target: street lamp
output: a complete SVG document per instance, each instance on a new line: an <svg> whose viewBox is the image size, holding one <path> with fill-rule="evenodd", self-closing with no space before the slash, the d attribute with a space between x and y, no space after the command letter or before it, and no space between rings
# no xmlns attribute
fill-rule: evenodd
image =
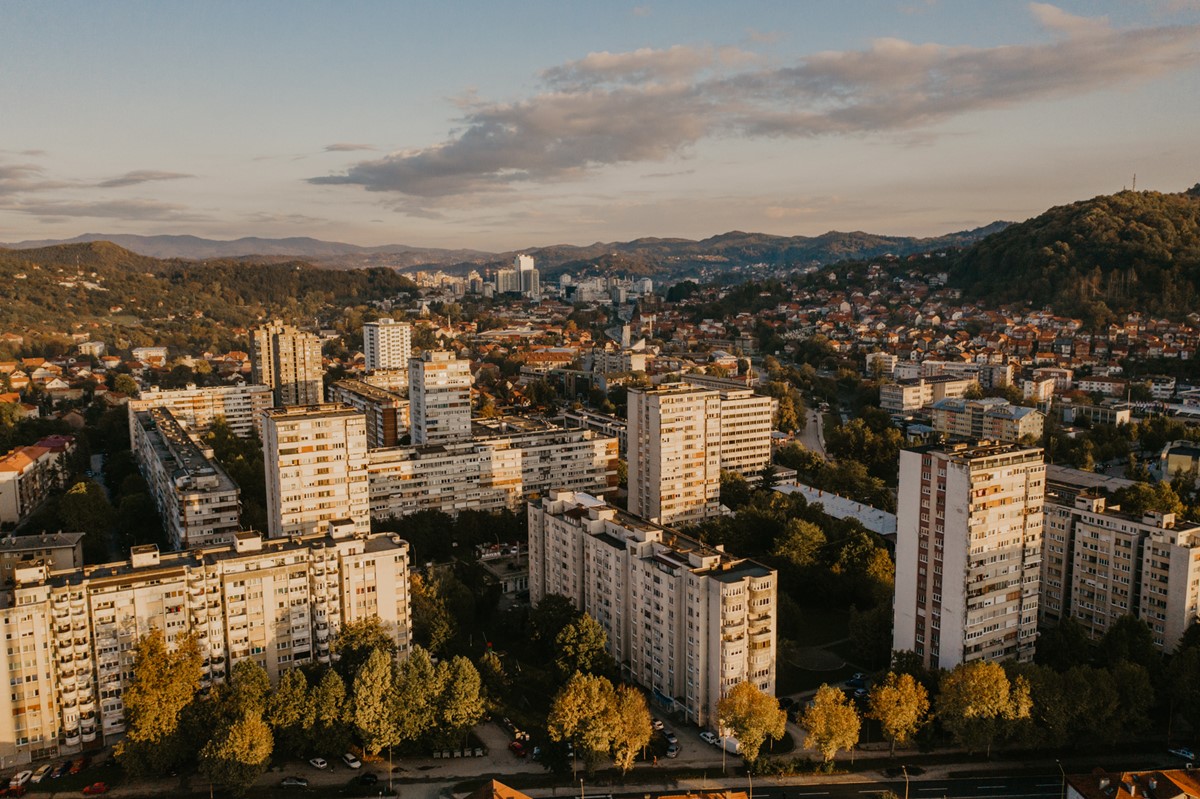
<svg viewBox="0 0 1200 799"><path fill-rule="evenodd" d="M906 765L902 765L902 770L905 780L905 799L909 799L909 777Z"/></svg>
<svg viewBox="0 0 1200 799"><path fill-rule="evenodd" d="M1065 770L1061 764L1060 760L1056 759L1056 764L1059 768L1062 776L1061 791L1061 795L1062 799L1065 799L1066 792L1065 777Z"/></svg>

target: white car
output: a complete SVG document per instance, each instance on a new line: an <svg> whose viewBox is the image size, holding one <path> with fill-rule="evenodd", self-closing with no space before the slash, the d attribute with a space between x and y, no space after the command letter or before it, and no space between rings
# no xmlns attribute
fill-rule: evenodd
<svg viewBox="0 0 1200 799"><path fill-rule="evenodd" d="M10 788L18 788L23 786L31 780L33 773L31 770L25 770L15 774L10 780L9 785Z"/></svg>
<svg viewBox="0 0 1200 799"><path fill-rule="evenodd" d="M361 761L352 753L346 753L342 755L342 760L345 765L352 769L359 769L362 765Z"/></svg>
<svg viewBox="0 0 1200 799"><path fill-rule="evenodd" d="M48 763L41 765L37 770L35 770L31 778L31 782L35 784L42 782L52 769L53 765L54 764Z"/></svg>
<svg viewBox="0 0 1200 799"><path fill-rule="evenodd" d="M708 744L716 746L719 745L719 738L715 733L705 730L700 733L699 737Z"/></svg>
<svg viewBox="0 0 1200 799"><path fill-rule="evenodd" d="M664 729L664 724L662 720L656 718L652 720L652 728L656 731L660 731Z"/></svg>
<svg viewBox="0 0 1200 799"><path fill-rule="evenodd" d="M328 768L328 763L324 758L314 757L308 761L310 765L319 770L324 770Z"/></svg>

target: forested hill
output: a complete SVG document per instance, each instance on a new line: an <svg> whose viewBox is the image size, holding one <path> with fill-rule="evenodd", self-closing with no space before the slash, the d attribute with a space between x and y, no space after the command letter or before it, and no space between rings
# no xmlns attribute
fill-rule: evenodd
<svg viewBox="0 0 1200 799"><path fill-rule="evenodd" d="M159 328L172 321L208 319L224 328L249 325L266 316L311 317L332 306L359 305L415 288L411 281L389 268L337 271L318 268L303 262L267 263L221 260L200 263L178 260L161 260L139 255L107 242L93 242L18 250L0 249L0 330L45 332L70 330L75 324Z"/></svg>
<svg viewBox="0 0 1200 799"><path fill-rule="evenodd" d="M992 303L1026 301L1036 306L1049 304L1060 312L1080 315L1097 324L1107 321L1113 312L1141 311L1180 317L1200 307L1200 184L1179 194L1127 191L1053 208L1030 220L1010 226L961 252L951 264L951 281L964 289L966 296Z"/></svg>

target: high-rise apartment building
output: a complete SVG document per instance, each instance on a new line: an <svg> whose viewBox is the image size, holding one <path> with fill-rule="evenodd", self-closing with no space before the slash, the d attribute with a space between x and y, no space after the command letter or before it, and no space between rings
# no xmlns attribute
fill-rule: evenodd
<svg viewBox="0 0 1200 799"><path fill-rule="evenodd" d="M720 469L735 472L746 477L758 477L772 463L771 436L778 400L769 396L760 395L743 385L729 385L737 381L722 381L718 384L694 379L686 374L683 381L689 384L717 390L719 395L720 425Z"/></svg>
<svg viewBox="0 0 1200 799"><path fill-rule="evenodd" d="M1047 489L1045 547L1042 566L1040 611L1043 624L1053 625L1070 616L1096 641L1121 617L1132 614L1150 625L1155 645L1167 652L1173 651L1187 627L1200 620L1200 524L1183 522L1170 513L1149 512L1131 516L1093 490L1049 480Z"/></svg>
<svg viewBox="0 0 1200 799"><path fill-rule="evenodd" d="M240 489L213 457L213 451L196 443L167 407L157 407L133 413L132 451L161 516L172 548L179 549L230 543L239 529L240 517Z"/></svg>
<svg viewBox="0 0 1200 799"><path fill-rule="evenodd" d="M694 521L720 514L721 413L719 392L676 384L648 388L631 388L628 392L628 508L636 515L665 525Z"/></svg>
<svg viewBox="0 0 1200 799"><path fill-rule="evenodd" d="M414 445L439 444L465 440L471 436L471 377L469 361L457 359L452 353L445 351L427 351L409 360L409 384L411 439Z"/></svg>
<svg viewBox="0 0 1200 799"><path fill-rule="evenodd" d="M519 253L514 259L514 269L516 273L520 291L525 297L537 298L540 294L540 274L535 265L534 257Z"/></svg>
<svg viewBox="0 0 1200 799"><path fill-rule="evenodd" d="M718 726L717 702L733 686L746 679L770 695L775 691L777 578L774 570L696 541L675 531L626 514L585 493L552 492L540 501L528 505L530 598L535 603L550 593L565 595L581 610L594 617L606 631L608 649L626 676L652 691L655 700L700 726Z"/></svg>
<svg viewBox="0 0 1200 799"><path fill-rule="evenodd" d="M1013 405L1001 398L965 399L961 398L944 398L934 403L931 409L932 426L937 431L952 437L967 440L990 440L1006 442L1017 442L1023 439L1040 439L1043 433L1045 416L1036 409Z"/></svg>
<svg viewBox="0 0 1200 799"><path fill-rule="evenodd" d="M320 341L315 335L300 331L291 326L276 322L254 329L251 335L252 379L254 383L271 387L276 407L319 404L322 400L322 380L324 372Z"/></svg>
<svg viewBox="0 0 1200 799"><path fill-rule="evenodd" d="M370 371L383 370L407 370L411 354L411 327L407 323L397 322L390 318L381 318L371 322L365 323L363 327L364 352L366 369Z"/></svg>
<svg viewBox="0 0 1200 799"><path fill-rule="evenodd" d="M268 532L271 538L313 533L326 529L331 522L349 521L354 533L370 533L370 512L368 488L366 423L364 415L345 405L331 404L272 409L264 413L263 444L267 494Z"/></svg>
<svg viewBox="0 0 1200 799"><path fill-rule="evenodd" d="M273 406L274 399L271 387L264 385L197 386L190 384L183 389L164 390L155 386L140 392L138 397L128 402L131 438L134 432L135 417L138 412L160 407L169 409L177 421L191 432L205 431L218 418L223 418L234 434L243 437L260 434L261 411Z"/></svg>
<svg viewBox="0 0 1200 799"><path fill-rule="evenodd" d="M239 661L257 661L273 680L291 667L332 662L331 641L340 625L377 615L394 637L401 654L408 651L412 624L408 592L409 549L407 543L390 534L354 536L344 524L311 536L264 541L257 533L241 532L230 545L161 555L153 544L133 548L130 560L58 571L48 558L27 558L13 565L11 581L0 589L0 620L9 642L0 652L0 667L10 680L10 689L0 692L0 759L10 766L117 742L126 732L122 697L132 679L136 642L154 627L162 631L170 648L189 632L197 635L203 658L202 689L225 680Z"/></svg>
<svg viewBox="0 0 1200 799"><path fill-rule="evenodd" d="M1043 532L1043 499L1045 488L1045 468L1042 449L984 442L974 445L927 446L900 452L893 649L914 651L927 666L950 669L964 661L1013 659L1027 662L1032 656L1036 639Z"/></svg>
<svg viewBox="0 0 1200 799"><path fill-rule="evenodd" d="M401 438L409 433L409 401L398 392L382 388L360 380L346 379L331 384L328 391L330 402L347 404L366 416L367 448L396 447Z"/></svg>

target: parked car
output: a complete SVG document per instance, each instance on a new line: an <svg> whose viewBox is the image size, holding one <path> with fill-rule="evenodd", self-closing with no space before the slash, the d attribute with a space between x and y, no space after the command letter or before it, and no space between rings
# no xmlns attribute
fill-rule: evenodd
<svg viewBox="0 0 1200 799"><path fill-rule="evenodd" d="M62 777L68 773L72 765L72 761L68 759L59 764L51 773L50 775L52 779L57 779Z"/></svg>
<svg viewBox="0 0 1200 799"><path fill-rule="evenodd" d="M678 745L678 739L675 733L668 729L662 729L662 735L670 745Z"/></svg>
<svg viewBox="0 0 1200 799"><path fill-rule="evenodd" d="M844 684L847 688L857 689L866 687L866 676L862 672L853 674L851 678L847 679Z"/></svg>
<svg viewBox="0 0 1200 799"><path fill-rule="evenodd" d="M673 743L668 746L666 750L666 756L669 758L674 758L678 756L680 749L679 745Z"/></svg>
<svg viewBox="0 0 1200 799"><path fill-rule="evenodd" d="M30 770L23 770L13 775L9 782L9 788L20 788L29 782L32 777L33 772Z"/></svg>
<svg viewBox="0 0 1200 799"><path fill-rule="evenodd" d="M346 753L342 755L342 760L345 764L347 766L352 769L359 769L362 765L361 761L352 753Z"/></svg>
<svg viewBox="0 0 1200 799"><path fill-rule="evenodd" d="M719 746L719 739L717 735L711 731L705 730L700 733L699 736L703 741L711 745Z"/></svg>
<svg viewBox="0 0 1200 799"><path fill-rule="evenodd" d="M656 731L660 731L664 729L664 724L662 720L656 718L652 720L652 728Z"/></svg>
<svg viewBox="0 0 1200 799"><path fill-rule="evenodd" d="M98 795L107 793L110 787L104 782L96 782L86 787L82 791L84 795Z"/></svg>
<svg viewBox="0 0 1200 799"><path fill-rule="evenodd" d="M379 778L375 773L367 771L360 775L357 779L358 783L362 785L374 785L379 782Z"/></svg>
<svg viewBox="0 0 1200 799"><path fill-rule="evenodd" d="M77 758L72 762L69 770L69 774L74 775L79 773L90 765L90 758L86 756Z"/></svg>
<svg viewBox="0 0 1200 799"><path fill-rule="evenodd" d="M328 769L328 762L324 758L318 757L314 757L308 761L311 766L322 771Z"/></svg>
<svg viewBox="0 0 1200 799"><path fill-rule="evenodd" d="M52 769L52 764L46 763L41 766L33 772L31 779L32 783L37 784L41 782L45 779Z"/></svg>
<svg viewBox="0 0 1200 799"><path fill-rule="evenodd" d="M299 788L303 789L308 788L309 783L306 778L294 776L289 776L280 781L280 786L284 788Z"/></svg>
<svg viewBox="0 0 1200 799"><path fill-rule="evenodd" d="M517 758L524 758L527 754L526 748L522 742L514 740L509 744L509 748Z"/></svg>
<svg viewBox="0 0 1200 799"><path fill-rule="evenodd" d="M1188 761L1195 761L1195 756L1192 749L1181 747L1179 748L1168 749L1168 753L1176 756Z"/></svg>

